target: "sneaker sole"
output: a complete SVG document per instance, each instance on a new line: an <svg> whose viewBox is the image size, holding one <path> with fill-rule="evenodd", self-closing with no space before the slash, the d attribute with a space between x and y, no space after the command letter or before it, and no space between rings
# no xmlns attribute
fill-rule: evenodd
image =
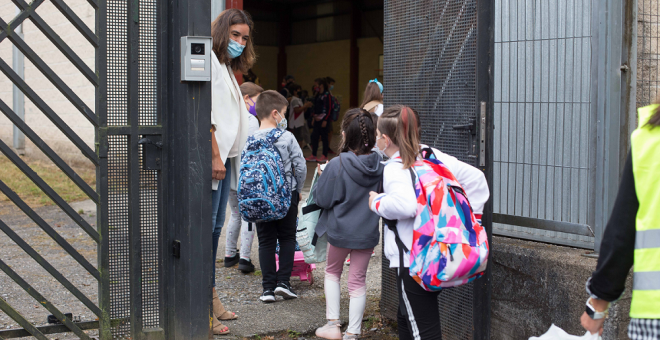
<svg viewBox="0 0 660 340"><path fill-rule="evenodd" d="M283 297L285 299L294 299L298 297L298 296L287 290L277 287L274 293L275 295Z"/></svg>
<svg viewBox="0 0 660 340"><path fill-rule="evenodd" d="M276 300L275 296L270 296L266 297L260 297L259 300L265 303L272 303L276 301Z"/></svg>

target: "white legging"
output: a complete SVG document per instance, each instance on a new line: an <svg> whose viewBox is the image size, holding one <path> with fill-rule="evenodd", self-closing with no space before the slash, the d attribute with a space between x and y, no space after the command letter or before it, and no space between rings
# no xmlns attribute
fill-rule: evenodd
<svg viewBox="0 0 660 340"><path fill-rule="evenodd" d="M238 206L237 192L234 190L230 190L229 197L229 203L231 214L227 227L225 252L227 257L233 257L236 253L238 238L240 232L241 240L240 258L250 259L251 253L251 248L254 236L256 224L252 224L252 228L249 228L248 223L244 221L242 221Z"/></svg>

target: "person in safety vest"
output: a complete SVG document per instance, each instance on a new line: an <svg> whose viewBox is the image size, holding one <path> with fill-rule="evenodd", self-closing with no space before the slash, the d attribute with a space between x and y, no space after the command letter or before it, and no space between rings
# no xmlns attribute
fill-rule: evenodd
<svg viewBox="0 0 660 340"><path fill-rule="evenodd" d="M585 285L590 296L586 303L586 310L581 319L583 327L592 333L598 332L602 335L604 321L607 316L610 303L619 299L625 288L625 281L630 268L633 267L633 290L630 312L631 320L628 330L628 335L631 339L660 340L660 105L656 104L638 109L639 123L631 138L631 150L626 161L614 207L604 233L596 270Z"/></svg>

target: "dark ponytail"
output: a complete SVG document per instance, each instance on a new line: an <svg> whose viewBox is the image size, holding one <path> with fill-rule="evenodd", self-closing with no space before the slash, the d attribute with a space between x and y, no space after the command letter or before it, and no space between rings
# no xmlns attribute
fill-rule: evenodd
<svg viewBox="0 0 660 340"><path fill-rule="evenodd" d="M371 116L366 110L355 108L347 111L343 118L341 127L342 127L343 136L340 147L341 152L353 151L356 155L361 155L370 153L375 144L376 134L376 128Z"/></svg>

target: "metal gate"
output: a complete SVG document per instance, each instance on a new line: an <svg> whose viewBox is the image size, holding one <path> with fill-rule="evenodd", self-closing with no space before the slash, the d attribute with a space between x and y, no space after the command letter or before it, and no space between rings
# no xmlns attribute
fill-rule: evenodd
<svg viewBox="0 0 660 340"><path fill-rule="evenodd" d="M90 263L17 195L0 180L0 191L8 197L81 266L98 281L98 304L91 301L34 249L0 220L0 229L91 311L99 321L74 323L0 259L0 269L59 320L62 325L35 327L0 297L0 308L24 329L1 331L0 338L31 336L47 340L45 334L71 332L83 340L91 338L82 330L99 329L100 339L206 339L208 335L211 283L210 202L210 87L209 83L181 82L179 76L179 37L188 35L210 36L210 1L181 0L174 3L155 0L87 0L95 12L95 27L88 27L63 0L51 0L53 4L95 49L95 70L89 68L35 11L46 0L11 0L21 11L9 24L0 19L0 41L8 38L80 112L94 126L96 133L96 151L91 148L0 58L0 69L69 139L97 167L97 191L87 184L26 124L1 100L0 110L98 206L98 220L96 229L88 223L1 140L0 150L98 244L98 262L96 266ZM13 30L26 19L30 20L69 60L95 88L95 109L88 107L76 94ZM167 178L178 178L172 184Z"/></svg>
<svg viewBox="0 0 660 340"><path fill-rule="evenodd" d="M99 69L93 70L69 47L41 17L35 10L46 1L35 0L28 4L25 0L12 0L20 12L9 24L0 19L0 41L7 39L25 55L30 61L70 102L80 113L82 119L86 119L95 127L100 127L100 119L97 114L99 106L92 110L83 101L14 30L19 25L28 19L58 48L89 83L96 87L97 99L102 91L103 74ZM0 308L24 329L5 331L0 337L19 337L32 335L38 339L47 339L45 334L67 331L72 332L82 339L91 339L83 330L99 327L99 321L75 323L65 315L5 262L0 259L0 269L61 322L61 326L35 327L3 299L0 297ZM80 138L58 115L44 100L42 96L30 87L4 60L0 59L0 70L75 146L86 157L98 168L102 163L101 157ZM8 145L0 140L0 151L35 184L94 241L101 245L104 238L103 232L93 227L86 221L51 187L30 168ZM102 300L97 304L92 301L35 249L24 240L6 224L0 220L0 230L23 250L98 318L111 323L106 316ZM106 281L104 268L92 265L65 239L56 231L12 190L0 180L0 190L18 207L28 216L86 271L99 282L101 288ZM103 198L86 183L79 176L55 151L51 149L31 127L27 124L5 103L0 100L0 110L65 174L96 204L101 204ZM52 0L53 4L94 48L100 49L104 42L101 34L95 34L68 6L63 0ZM89 1L92 7L99 13L99 1Z"/></svg>
<svg viewBox="0 0 660 340"><path fill-rule="evenodd" d="M492 64L492 0L476 0L408 1L386 0L384 8L385 22L384 49L384 83L385 105L402 104L408 105L419 111L422 123L422 142L437 148L485 171L490 182L491 175L485 166L490 156L486 141L491 138L488 117L492 107L492 77L490 73ZM442 331L444 339L488 339L490 319L490 270L487 275L471 284L443 291L439 296ZM387 318L396 319L398 299L395 272L389 268L389 261L383 257L381 311ZM490 237L491 226L489 202L483 220Z"/></svg>

